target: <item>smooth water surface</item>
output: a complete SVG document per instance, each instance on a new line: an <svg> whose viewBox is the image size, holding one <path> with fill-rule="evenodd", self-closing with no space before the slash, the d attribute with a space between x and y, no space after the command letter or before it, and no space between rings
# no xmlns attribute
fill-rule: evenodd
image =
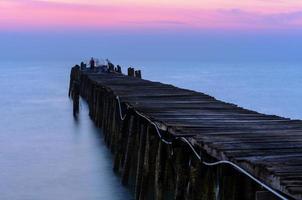
<svg viewBox="0 0 302 200"><path fill-rule="evenodd" d="M121 186L119 177L112 172L112 155L104 144L102 135L100 130L96 129L93 123L89 118L86 105L81 102L81 112L79 121L74 121L72 113L72 104L67 96L71 63L1 63L0 84L1 95L0 102L0 111L1 115L0 126L0 200L102 200L106 199L115 200L131 199L132 195L127 189Z"/></svg>
<svg viewBox="0 0 302 200"><path fill-rule="evenodd" d="M101 130L97 129L89 118L87 108L84 102L81 103L80 117L78 121L74 120L72 113L72 105L67 96L68 89L70 68L75 62L1 62L0 85L1 96L0 101L0 112L1 116L0 125L0 200L63 200L67 199L76 200L93 200L108 199L112 200L131 199L132 197L128 189L121 186L119 178L112 171L112 156L103 142ZM170 62L151 62L139 61L119 62L112 61L117 64L138 66L142 70L144 78L174 84L178 86L204 92L214 96L219 99L238 104L238 105L265 113L281 115L287 117L302 119L302 89L302 69L299 64L279 63L236 63Z"/></svg>

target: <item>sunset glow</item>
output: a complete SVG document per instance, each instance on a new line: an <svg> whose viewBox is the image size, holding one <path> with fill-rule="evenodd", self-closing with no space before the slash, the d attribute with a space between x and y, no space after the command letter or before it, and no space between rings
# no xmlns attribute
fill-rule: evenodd
<svg viewBox="0 0 302 200"><path fill-rule="evenodd" d="M247 0L236 1L222 0L205 0L201 1L189 0L185 1L179 0L161 0L160 3L155 0L147 0L143 1L135 0L113 0L109 1L95 0L88 1L80 0L0 0L0 30L30 30L75 29L149 29L228 29L256 30L299 29L302 24L302 2L293 0L264 1L260 0L251 1Z"/></svg>

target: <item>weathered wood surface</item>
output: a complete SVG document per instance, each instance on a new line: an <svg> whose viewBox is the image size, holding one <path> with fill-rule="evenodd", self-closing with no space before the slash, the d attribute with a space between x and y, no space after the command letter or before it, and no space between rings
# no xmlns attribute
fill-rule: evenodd
<svg viewBox="0 0 302 200"><path fill-rule="evenodd" d="M136 174L133 181L136 195L136 199L145 199L147 194L157 199L164 199L170 195L177 199L214 199L218 196L210 187L220 185L220 199L243 199L241 195L237 195L238 190L245 191L257 190L256 186L241 188L240 183L222 178L221 180L214 177L225 177L225 175L218 175L226 169L205 169L191 156L185 156L188 149L183 148L170 150L171 148L162 144L156 134L151 135L153 128L145 121L130 113L125 120L129 123L120 123L116 98L117 95L120 99L124 113L127 107L139 112L146 116L156 123L164 133L165 138L174 138L180 136L186 137L202 155L206 154L208 159L219 160L226 160L234 162L262 181L278 191L289 196L289 198L302 199L302 121L284 118L273 115L267 115L244 109L233 104L223 102L205 94L189 90L178 88L174 86L145 80L120 74L83 72L81 78L81 94L88 102L90 109L90 114L96 123L105 130L105 137L108 144L115 153L115 170L122 173L122 182L127 185L132 174ZM147 191L148 183L155 185L155 191L151 194ZM208 180L207 188L202 188L200 180ZM254 199L256 195L252 194L244 199ZM171 167L171 162L176 163L183 163ZM190 162L191 166L183 164ZM214 170L207 176L209 170ZM232 187L226 189L221 186ZM173 152L177 152L173 158ZM233 177L238 176L231 173ZM138 135L133 135L134 131ZM175 179L171 183L170 179ZM240 186L235 187L235 183ZM202 190L202 195L198 194Z"/></svg>

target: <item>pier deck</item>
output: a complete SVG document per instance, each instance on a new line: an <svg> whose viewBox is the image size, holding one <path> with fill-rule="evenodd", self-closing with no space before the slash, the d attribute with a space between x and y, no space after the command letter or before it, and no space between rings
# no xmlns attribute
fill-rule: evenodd
<svg viewBox="0 0 302 200"><path fill-rule="evenodd" d="M86 82L81 85L82 94L87 100L88 93L84 94L86 89L91 91L92 86L100 90L105 91L114 96L118 96L123 107L123 112L127 106L154 121L167 139L183 137L187 139L198 152L205 152L213 159L219 161L230 161L236 164L267 185L289 198L298 199L302 199L302 121L285 118L273 115L266 115L239 107L233 104L223 102L203 93L180 88L170 85L136 78L114 73L100 73L82 72L81 82ZM90 86L87 85L89 81Z"/></svg>

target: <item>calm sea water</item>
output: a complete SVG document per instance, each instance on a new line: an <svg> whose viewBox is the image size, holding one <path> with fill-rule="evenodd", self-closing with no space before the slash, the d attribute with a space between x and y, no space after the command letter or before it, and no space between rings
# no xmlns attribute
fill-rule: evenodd
<svg viewBox="0 0 302 200"><path fill-rule="evenodd" d="M95 128L94 124L89 119L86 105L82 101L80 118L78 122L72 118L72 105L67 97L70 67L72 62L64 63L1 63L0 84L1 97L0 102L0 111L1 115L0 126L0 200L99 200L104 199L121 200L133 198L130 192L120 184L120 179L112 172L112 156L103 142L101 131Z"/></svg>
<svg viewBox="0 0 302 200"><path fill-rule="evenodd" d="M72 116L72 105L67 96L70 68L73 62L1 62L0 85L1 96L0 101L0 163L0 200L50 200L57 199L88 200L110 199L115 200L133 198L128 189L121 186L119 178L112 171L112 156L104 145L101 130L96 129L88 116L87 106L82 101L79 121L75 121ZM302 79L302 66L298 64L278 63L229 63L159 62L129 62L121 61L122 66L132 64L141 68L145 78L174 84L178 86L205 92L220 99L238 104L244 107L267 113L302 119Z"/></svg>

